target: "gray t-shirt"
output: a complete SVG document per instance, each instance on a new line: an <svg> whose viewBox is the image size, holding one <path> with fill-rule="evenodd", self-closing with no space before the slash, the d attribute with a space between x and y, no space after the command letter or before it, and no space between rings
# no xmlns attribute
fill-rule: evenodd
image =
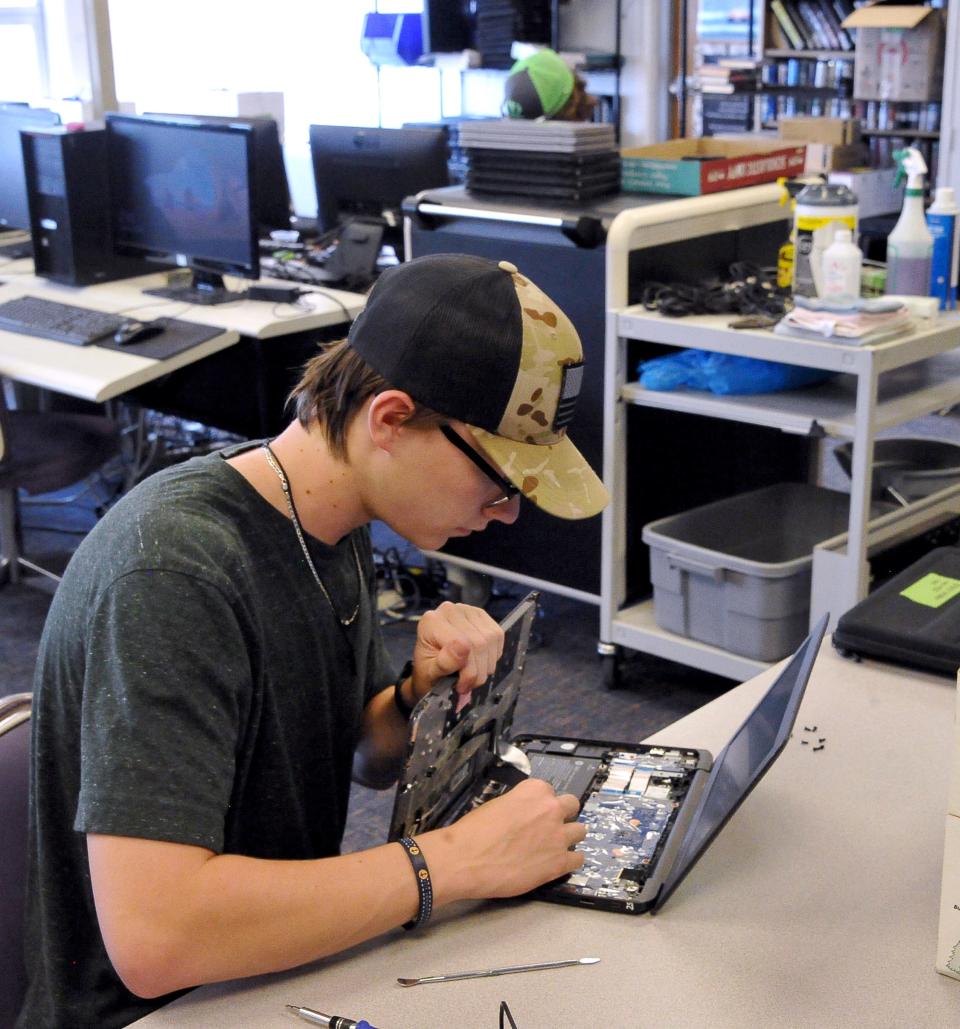
<svg viewBox="0 0 960 1029"><path fill-rule="evenodd" d="M53 600L42 638L34 688L31 844L27 923L28 998L18 1024L26 1028L124 1026L172 998L139 999L126 990L112 969L98 931L84 837L92 832L198 845L211 851L277 859L307 859L338 854L347 813L351 768L364 705L393 679L377 626L374 570L368 532L361 528L332 547L308 538L312 558L339 614L348 615L360 599L360 614L349 628L341 625L311 574L290 521L262 498L223 458L243 448L234 448L159 472L135 488L103 518L78 549ZM359 555L362 580L359 584L353 542Z"/></svg>

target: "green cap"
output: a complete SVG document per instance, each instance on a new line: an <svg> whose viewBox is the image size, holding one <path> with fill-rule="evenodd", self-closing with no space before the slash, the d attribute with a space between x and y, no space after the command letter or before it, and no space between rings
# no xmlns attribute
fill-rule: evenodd
<svg viewBox="0 0 960 1029"><path fill-rule="evenodd" d="M553 50L544 48L514 63L506 82L504 92L504 112L508 117L533 119L544 116L552 117L564 107L574 90L575 76L569 65Z"/></svg>

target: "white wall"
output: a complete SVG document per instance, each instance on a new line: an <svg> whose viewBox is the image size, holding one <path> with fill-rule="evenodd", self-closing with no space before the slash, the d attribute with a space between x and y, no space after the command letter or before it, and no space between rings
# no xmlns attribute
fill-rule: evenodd
<svg viewBox="0 0 960 1029"><path fill-rule="evenodd" d="M621 74L621 142L623 146L635 146L658 142L668 138L668 102L670 5L662 0L622 0L621 50L625 61ZM613 50L615 41L615 5L613 0L573 0L560 8L560 25L559 44L562 49L574 50L585 47ZM598 92L612 91L612 72L590 78L590 85Z"/></svg>

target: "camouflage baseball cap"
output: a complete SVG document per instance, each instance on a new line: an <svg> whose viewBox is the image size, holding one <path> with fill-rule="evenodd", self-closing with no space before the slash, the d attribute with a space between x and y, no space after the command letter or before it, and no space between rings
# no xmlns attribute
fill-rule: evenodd
<svg viewBox="0 0 960 1029"><path fill-rule="evenodd" d="M530 502L553 515L570 519L588 518L602 510L609 497L602 483L567 435L584 374L582 347L577 332L563 311L511 263L466 255L448 254L424 256L386 270L372 289L366 307L351 327L348 340L360 356L390 384L409 393L417 402L447 417L466 424L479 447Z"/></svg>

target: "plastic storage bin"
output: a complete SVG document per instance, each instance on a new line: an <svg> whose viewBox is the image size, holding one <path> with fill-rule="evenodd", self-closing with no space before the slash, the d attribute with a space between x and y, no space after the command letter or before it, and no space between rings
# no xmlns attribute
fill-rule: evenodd
<svg viewBox="0 0 960 1029"><path fill-rule="evenodd" d="M809 484L785 483L756 490L651 522L643 528L642 538L649 546L656 622L661 628L756 660L775 661L793 652L808 631L813 545L847 530L849 497L845 493Z"/></svg>

